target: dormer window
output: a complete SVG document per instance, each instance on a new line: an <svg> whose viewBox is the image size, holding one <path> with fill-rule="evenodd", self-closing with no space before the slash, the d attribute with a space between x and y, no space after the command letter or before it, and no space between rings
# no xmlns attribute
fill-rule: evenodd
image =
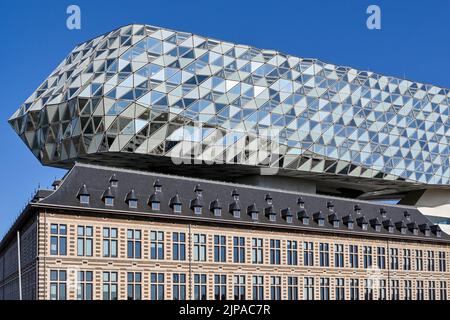
<svg viewBox="0 0 450 320"><path fill-rule="evenodd" d="M155 189L155 191L150 197L148 202L150 205L152 211L159 211L160 209L160 200L158 196L158 194Z"/></svg>
<svg viewBox="0 0 450 320"><path fill-rule="evenodd" d="M318 211L320 212L315 213L313 216L315 222L320 226L324 226L324 220L325 222L324 216L322 212L323 211Z"/></svg>
<svg viewBox="0 0 450 320"><path fill-rule="evenodd" d="M231 213L232 214L234 218L240 218L240 215L241 211L239 203L235 200L234 202L230 204L229 209L229 213Z"/></svg>
<svg viewBox="0 0 450 320"><path fill-rule="evenodd" d="M333 212L334 210L334 205L332 201L328 201L327 203L327 207L329 211Z"/></svg>
<svg viewBox="0 0 450 320"><path fill-rule="evenodd" d="M418 235L418 227L416 223L414 222L412 222L407 225L407 226L409 230L414 234L412 235Z"/></svg>
<svg viewBox="0 0 450 320"><path fill-rule="evenodd" d="M199 196L197 194L197 197L195 199L191 200L190 207L194 212L194 214L199 215L203 214L202 213L202 206L203 208L202 202Z"/></svg>
<svg viewBox="0 0 450 320"><path fill-rule="evenodd" d="M368 223L366 218L364 217L366 216L362 216L356 219L358 226L360 226L362 230L366 231L368 228Z"/></svg>
<svg viewBox="0 0 450 320"><path fill-rule="evenodd" d="M110 186L116 188L118 187L118 180L116 176L116 174L113 174L110 179L109 182L110 182Z"/></svg>
<svg viewBox="0 0 450 320"><path fill-rule="evenodd" d="M353 229L354 227L354 222L353 218L351 214L348 215L343 218L343 222L347 227L349 229Z"/></svg>
<svg viewBox="0 0 450 320"><path fill-rule="evenodd" d="M269 221L274 222L276 221L276 211L275 211L273 206L272 205L269 207L265 208L265 213L266 217L270 218L269 219Z"/></svg>
<svg viewBox="0 0 450 320"><path fill-rule="evenodd" d="M354 210L357 215L360 215L361 213L361 207L357 204L355 205L354 206Z"/></svg>
<svg viewBox="0 0 450 320"><path fill-rule="evenodd" d="M154 189L154 191L159 193L162 192L162 184L161 184L159 179L155 180L155 181L153 185Z"/></svg>
<svg viewBox="0 0 450 320"><path fill-rule="evenodd" d="M82 204L89 204L90 199L90 195L85 184L83 184L80 188L77 194L77 198L79 199L81 205Z"/></svg>
<svg viewBox="0 0 450 320"><path fill-rule="evenodd" d="M210 209L216 217L221 216L221 205L220 205L218 197L217 196L216 200L212 201L210 204Z"/></svg>
<svg viewBox="0 0 450 320"><path fill-rule="evenodd" d="M270 194L266 194L265 199L265 200L267 204L267 205L271 205L273 204L273 200Z"/></svg>
<svg viewBox="0 0 450 320"><path fill-rule="evenodd" d="M338 214L333 213L328 216L329 221L333 226L334 228L338 228L340 224L340 220L338 216L336 215Z"/></svg>
<svg viewBox="0 0 450 320"><path fill-rule="evenodd" d="M394 225L391 220L392 219L388 219L384 221L383 222L384 227L388 230L389 233L393 233L394 231Z"/></svg>
<svg viewBox="0 0 450 320"><path fill-rule="evenodd" d="M281 212L282 218L286 220L287 223L292 224L293 220L293 216L289 207L287 208L282 210Z"/></svg>
<svg viewBox="0 0 450 320"><path fill-rule="evenodd" d="M301 221L303 225L308 225L309 223L309 217L307 213L304 209L300 209L298 213L297 212L297 217L299 221Z"/></svg>
<svg viewBox="0 0 450 320"><path fill-rule="evenodd" d="M129 208L136 209L138 204L138 199L134 189L132 189L127 195L125 201L128 204Z"/></svg>
<svg viewBox="0 0 450 320"><path fill-rule="evenodd" d="M197 184L194 189L194 193L195 192L197 196L202 196L202 192L203 190L200 185L201 184Z"/></svg>
<svg viewBox="0 0 450 320"><path fill-rule="evenodd" d="M419 229L423 232L426 237L430 236L430 228L428 224L426 223L419 225Z"/></svg>
<svg viewBox="0 0 450 320"><path fill-rule="evenodd" d="M232 194L231 194L234 201L239 201L239 194L237 190L238 189L233 189Z"/></svg>
<svg viewBox="0 0 450 320"><path fill-rule="evenodd" d="M380 208L379 211L382 217L385 218L386 218L387 214L387 212L384 208Z"/></svg>
<svg viewBox="0 0 450 320"><path fill-rule="evenodd" d="M431 231L437 236L435 237L441 238L442 236L442 232L440 227L438 226L440 225L434 225L432 226L431 227Z"/></svg>
<svg viewBox="0 0 450 320"><path fill-rule="evenodd" d="M375 229L376 232L381 232L381 224L378 218L376 218L369 221L371 222L371 226Z"/></svg>
<svg viewBox="0 0 450 320"><path fill-rule="evenodd" d="M175 213L181 213L182 211L182 202L177 192L177 194L171 198L169 202L169 206L173 211Z"/></svg>
<svg viewBox="0 0 450 320"><path fill-rule="evenodd" d="M401 234L406 234L407 230L407 227L404 221L402 220L400 221L395 224L396 228L400 231Z"/></svg>
<svg viewBox="0 0 450 320"><path fill-rule="evenodd" d="M257 208L255 203L252 204L252 205L247 208L247 212L251 217L251 219L255 221L258 220L259 210Z"/></svg>
<svg viewBox="0 0 450 320"><path fill-rule="evenodd" d="M408 211L404 211L404 216L407 221L410 221L411 220L411 216L409 212Z"/></svg>
<svg viewBox="0 0 450 320"><path fill-rule="evenodd" d="M297 201L297 203L300 209L304 209L305 207L305 203L303 199L301 198L303 197L299 197Z"/></svg>
<svg viewBox="0 0 450 320"><path fill-rule="evenodd" d="M114 206L114 196L112 192L111 187L108 187L104 192L102 196L102 200L103 200L106 206Z"/></svg>

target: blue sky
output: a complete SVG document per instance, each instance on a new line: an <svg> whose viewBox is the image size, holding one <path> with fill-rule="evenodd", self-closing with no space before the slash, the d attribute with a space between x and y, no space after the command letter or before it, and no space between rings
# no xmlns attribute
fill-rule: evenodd
<svg viewBox="0 0 450 320"><path fill-rule="evenodd" d="M450 42L448 38L450 30L450 2L437 0L419 1L336 0L294 1L197 0L193 1L155 1L151 0L135 1L76 1L0 1L1 63L0 89L2 97L0 111L0 135L2 151L0 158L0 193L3 199L0 206L0 236L4 233L36 188L49 186L55 177L61 177L66 171L42 166L27 149L10 127L7 120L17 108L39 85L73 48L76 44L123 25L131 23L146 23L268 49L274 49L297 56L318 58L327 62L363 69L446 87L450 87ZM377 4L381 7L382 30L367 30L366 25L366 8L371 4ZM66 7L72 3L81 7L82 30L68 30L66 26Z"/></svg>

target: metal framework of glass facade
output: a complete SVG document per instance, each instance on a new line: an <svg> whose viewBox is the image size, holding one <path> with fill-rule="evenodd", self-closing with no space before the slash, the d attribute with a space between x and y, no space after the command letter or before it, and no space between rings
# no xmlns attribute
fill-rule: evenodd
<svg viewBox="0 0 450 320"><path fill-rule="evenodd" d="M179 158L189 157L195 149L195 158L254 167L279 167L285 170L350 177L378 179L382 181L445 185L450 183L449 152L450 128L449 113L450 91L444 88L381 75L375 73L287 55L271 50L264 50L147 25L128 25L77 46L70 54L10 118L10 124L38 159L46 165L71 166L77 159L86 155L105 156L112 153L127 161L127 154ZM267 152L261 157L262 145Z"/></svg>

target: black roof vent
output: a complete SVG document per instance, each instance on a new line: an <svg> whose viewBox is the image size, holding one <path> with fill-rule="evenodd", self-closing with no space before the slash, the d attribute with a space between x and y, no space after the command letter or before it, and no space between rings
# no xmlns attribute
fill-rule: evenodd
<svg viewBox="0 0 450 320"><path fill-rule="evenodd" d="M200 197L197 196L197 197L191 200L190 205L190 209L194 209L196 207L203 207L202 201L201 201Z"/></svg>
<svg viewBox="0 0 450 320"><path fill-rule="evenodd" d="M234 211L240 211L241 209L238 201L233 201L229 206L229 213L234 213Z"/></svg>
<svg viewBox="0 0 450 320"><path fill-rule="evenodd" d="M128 203L128 202L133 200L137 201L138 199L137 197L134 189L131 189L131 190L126 196L125 202Z"/></svg>
<svg viewBox="0 0 450 320"><path fill-rule="evenodd" d="M324 213L323 215L322 211L319 211L313 214L313 218L315 221L324 220Z"/></svg>
<svg viewBox="0 0 450 320"><path fill-rule="evenodd" d="M60 180L54 180L52 184L53 190L55 190L61 185L62 181Z"/></svg>
<svg viewBox="0 0 450 320"><path fill-rule="evenodd" d="M78 193L77 194L77 198L80 198L80 196L88 196L90 195L88 190L86 186L86 184L83 184L79 189Z"/></svg>
<svg viewBox="0 0 450 320"><path fill-rule="evenodd" d="M157 178L153 184L153 185L154 188L158 188L162 187L162 183L161 185L159 178L158 180Z"/></svg>
<svg viewBox="0 0 450 320"><path fill-rule="evenodd" d="M273 205L270 206L264 209L265 214L267 217L276 216L277 213L276 212L273 206Z"/></svg>
<svg viewBox="0 0 450 320"><path fill-rule="evenodd" d="M251 215L253 213L259 213L259 209L258 211L256 204L254 202L252 205L248 206L247 211L247 213Z"/></svg>
<svg viewBox="0 0 450 320"><path fill-rule="evenodd" d="M152 203L160 203L160 200L158 195L156 192L154 193L149 197L149 201L147 201L151 204Z"/></svg>
<svg viewBox="0 0 450 320"><path fill-rule="evenodd" d="M411 216L411 215L406 209L404 212L404 217L408 220L410 220Z"/></svg>
<svg viewBox="0 0 450 320"><path fill-rule="evenodd" d="M169 203L169 207L173 209L174 205L182 205L181 199L179 195L178 194L178 193L170 199Z"/></svg>
<svg viewBox="0 0 450 320"><path fill-rule="evenodd" d="M102 200L104 200L106 198L114 198L114 196L112 192L111 187L109 187L103 192L102 196Z"/></svg>
<svg viewBox="0 0 450 320"><path fill-rule="evenodd" d="M119 181L115 173L112 173L114 174L110 177L109 182L112 183L116 182L117 183Z"/></svg>
<svg viewBox="0 0 450 320"><path fill-rule="evenodd" d="M340 219L336 213L332 213L328 215L328 219L330 223L339 222L340 220Z"/></svg>
<svg viewBox="0 0 450 320"><path fill-rule="evenodd" d="M210 210L219 209L221 209L222 208L219 201L218 196L215 200L210 203Z"/></svg>
<svg viewBox="0 0 450 320"><path fill-rule="evenodd" d="M289 207L281 210L281 214L283 218L292 217L293 215Z"/></svg>
<svg viewBox="0 0 450 320"><path fill-rule="evenodd" d="M351 213L343 217L343 219L342 219L344 224L354 223L354 220L352 215Z"/></svg>

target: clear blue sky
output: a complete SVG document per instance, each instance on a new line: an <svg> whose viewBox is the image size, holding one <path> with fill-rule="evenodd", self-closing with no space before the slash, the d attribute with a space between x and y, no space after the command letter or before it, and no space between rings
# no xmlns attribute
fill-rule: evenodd
<svg viewBox="0 0 450 320"><path fill-rule="evenodd" d="M297 56L318 58L327 62L350 66L446 87L450 87L450 18L450 1L435 0L421 1L340 0L278 1L223 0L108 1L63 1L0 1L0 60L1 64L0 77L1 102L0 113L0 135L2 151L0 155L0 188L2 200L0 207L0 236L4 233L37 186L48 187L55 177L61 177L66 171L42 166L27 149L9 126L6 120L17 108L40 84L76 44L123 25L131 23L146 23L268 49L274 49ZM82 29L70 31L66 27L66 7L71 4L80 5L82 13ZM380 5L382 13L382 30L371 30L366 29L366 8L371 4Z"/></svg>

